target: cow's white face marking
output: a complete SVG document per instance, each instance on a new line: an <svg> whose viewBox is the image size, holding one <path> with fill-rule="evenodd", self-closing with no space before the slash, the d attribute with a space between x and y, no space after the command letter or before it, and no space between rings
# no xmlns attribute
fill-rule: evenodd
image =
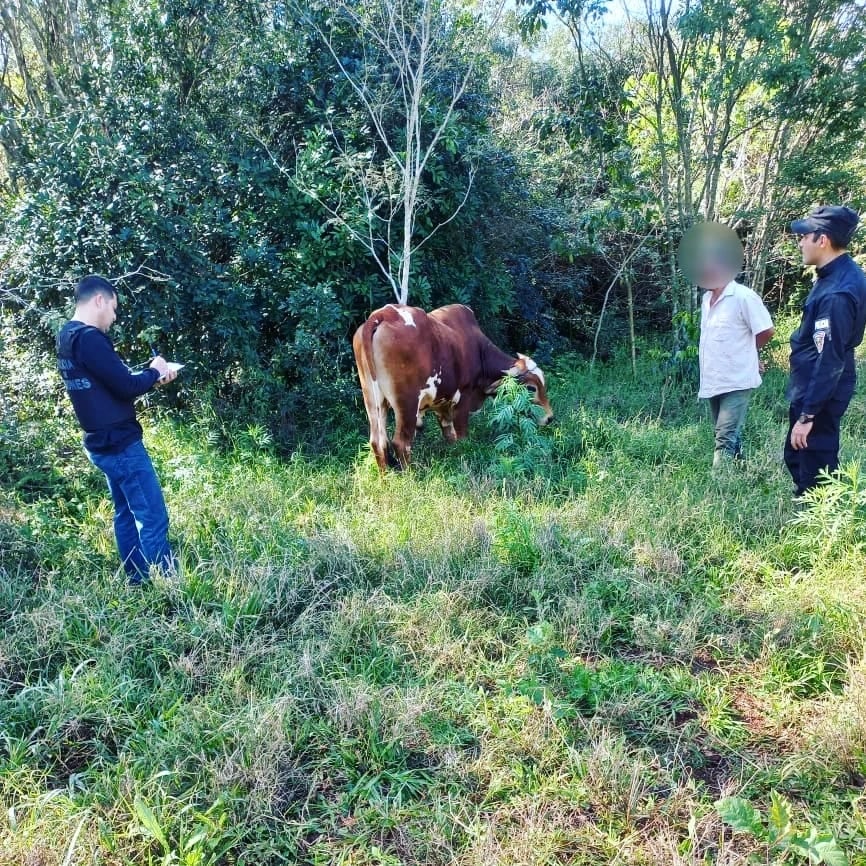
<svg viewBox="0 0 866 866"><path fill-rule="evenodd" d="M532 358L518 353L518 358L524 361L525 372L535 374L539 379L542 385L546 385L544 375L540 367L536 364ZM518 371L517 364L508 371L508 375L518 375Z"/></svg>
<svg viewBox="0 0 866 866"><path fill-rule="evenodd" d="M417 327L410 310L401 308L392 304L387 305L393 309L400 315L407 327Z"/></svg>

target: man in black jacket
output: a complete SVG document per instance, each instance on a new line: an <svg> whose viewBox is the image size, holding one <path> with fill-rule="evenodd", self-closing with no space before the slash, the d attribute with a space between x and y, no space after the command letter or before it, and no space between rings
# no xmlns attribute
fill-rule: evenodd
<svg viewBox="0 0 866 866"><path fill-rule="evenodd" d="M854 393L856 378L854 350L862 341L866 324L866 275L845 251L860 219L848 206L821 206L805 217L790 224L798 238L804 264L816 266L817 278L805 302L800 327L791 337L790 374L787 396L790 402L788 434L785 445L785 461L794 481L797 498L816 485L818 475L823 469L832 472L838 468L840 421Z"/></svg>
<svg viewBox="0 0 866 866"><path fill-rule="evenodd" d="M117 294L112 284L100 276L90 275L82 279L75 290L75 315L59 332L56 342L59 369L80 425L85 432L84 445L89 458L106 476L115 508L114 529L119 553L130 584L138 584L148 576L151 564L170 571L175 565L168 539L168 516L161 488L149 456L142 442L143 431L136 418L134 400L157 385L172 381L177 375L162 357L153 358L148 368L134 374L121 360L107 334L116 318Z"/></svg>

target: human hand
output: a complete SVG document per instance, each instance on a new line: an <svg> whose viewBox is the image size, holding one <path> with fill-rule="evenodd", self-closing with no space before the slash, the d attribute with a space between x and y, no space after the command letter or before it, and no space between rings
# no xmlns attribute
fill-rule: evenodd
<svg viewBox="0 0 866 866"><path fill-rule="evenodd" d="M791 431L790 440L793 450L800 450L808 448L807 440L813 426L814 421L809 421L804 423L797 421L794 425Z"/></svg>
<svg viewBox="0 0 866 866"><path fill-rule="evenodd" d="M166 361L162 356L155 356L152 360L149 366L159 372L160 376L156 384L158 386L166 384L174 380L177 375L177 370L172 370Z"/></svg>

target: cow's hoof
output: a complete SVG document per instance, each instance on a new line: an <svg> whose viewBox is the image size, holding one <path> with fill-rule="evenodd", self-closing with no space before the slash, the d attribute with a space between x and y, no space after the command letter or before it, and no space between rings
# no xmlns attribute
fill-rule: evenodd
<svg viewBox="0 0 866 866"><path fill-rule="evenodd" d="M391 443L389 442L387 452L387 461L388 467L397 471L402 471L402 466L400 462L397 458L396 453Z"/></svg>

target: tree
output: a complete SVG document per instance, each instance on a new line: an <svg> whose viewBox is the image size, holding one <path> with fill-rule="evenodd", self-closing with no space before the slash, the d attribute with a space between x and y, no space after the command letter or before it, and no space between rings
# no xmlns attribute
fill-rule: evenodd
<svg viewBox="0 0 866 866"><path fill-rule="evenodd" d="M347 333L367 314L383 284L375 262L349 233L361 204L330 130L351 162L372 151L369 168L385 176L394 164L375 138L363 105L313 28L303 26L310 12L267 0L123 0L18 0L0 37L6 63L0 70L0 98L8 110L0 130L10 182L0 189L0 259L4 267L0 306L13 311L20 334L49 351L55 326L65 317L73 285L85 273L96 270L119 282L122 312L114 334L121 350L132 360L152 341L189 363L180 385L169 393L179 401L209 399L220 414L266 423L281 441L328 436L313 418L351 413L357 391ZM476 63L424 168L417 192L413 266L414 292L422 300L471 302L481 317L511 296L498 248L467 221L483 223L483 208L500 209L496 157L478 168L470 195L466 184L471 152L485 153L489 107L483 64ZM427 79L418 127L425 137L445 116L455 89L465 81L470 44L483 56L476 19L443 14L434 38L455 48ZM367 56L370 72L382 49L361 43L343 19L339 55L356 69ZM327 203L343 199L345 221L330 219L318 201L298 189L299 177ZM396 148L402 145L399 103L382 115ZM75 6L78 24L57 29L51 16L65 5ZM272 161L251 133L264 131L277 159ZM29 20L49 50L42 59L34 47ZM62 89L62 99L55 95L45 63ZM394 83L383 63L382 87ZM403 224L393 217L395 236Z"/></svg>
<svg viewBox="0 0 866 866"><path fill-rule="evenodd" d="M576 68L582 81L596 63L609 61L632 68L631 76L620 79L623 129L634 161L630 179L660 203L661 243L655 248L667 264L660 288L671 286L671 312L694 312L695 293L682 280L675 254L681 232L697 220L721 220L736 228L745 241L748 279L760 291L764 289L768 263L788 220L817 200L854 201L863 193L848 155L861 147L866 95L866 10L855 0L760 0L645 0L645 18L633 21L612 57L599 45L587 61L586 36L596 5L580 0L521 0L531 23L543 14L554 14L566 22L578 48Z"/></svg>
<svg viewBox="0 0 866 866"><path fill-rule="evenodd" d="M467 90L477 70L475 63L461 47L460 40L477 28L480 20L459 12L444 0L369 0L359 3L331 0L322 6L294 5L302 19L319 35L342 75L355 94L369 125L370 139L362 150L351 147L333 118L329 118L325 129L350 196L361 205L353 211L342 194L334 201L321 196L305 176L303 155L299 155L296 184L325 208L370 253L401 304L408 302L414 255L446 224L455 218L468 199L477 167L470 153L463 161L466 177L463 195L450 214L431 225L423 225L425 213L431 212L427 181L437 151L457 152L456 130ZM505 0L498 0L491 19L497 21ZM354 52L344 52L348 38Z"/></svg>

